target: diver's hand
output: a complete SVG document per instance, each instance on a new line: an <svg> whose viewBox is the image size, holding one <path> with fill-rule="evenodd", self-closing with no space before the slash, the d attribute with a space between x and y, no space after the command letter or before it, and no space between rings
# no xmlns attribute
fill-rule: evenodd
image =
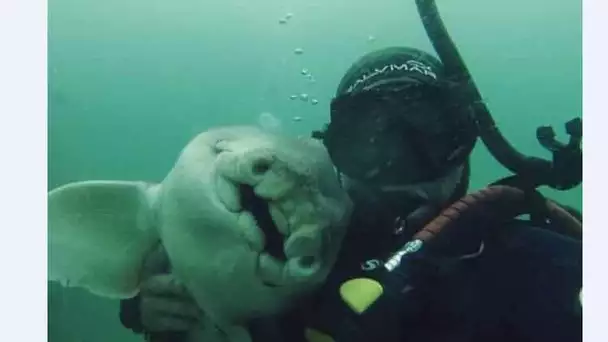
<svg viewBox="0 0 608 342"><path fill-rule="evenodd" d="M145 330L149 332L187 331L196 325L202 317L202 313L181 282L176 279L172 274L162 274L153 276L143 282L140 293L140 304L141 322Z"/></svg>

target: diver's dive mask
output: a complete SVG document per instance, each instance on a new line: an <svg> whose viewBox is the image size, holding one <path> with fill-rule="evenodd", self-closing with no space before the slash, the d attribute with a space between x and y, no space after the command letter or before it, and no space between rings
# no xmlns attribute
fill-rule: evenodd
<svg viewBox="0 0 608 342"><path fill-rule="evenodd" d="M378 87L342 95L334 99L331 104L331 120L322 138L334 163L339 171L349 177L371 185L384 186L405 185L432 181L443 177L456 167L463 164L473 148L477 136L474 123L463 109L453 105L454 101L449 99L442 87L409 83L398 87L393 84L389 87Z"/></svg>

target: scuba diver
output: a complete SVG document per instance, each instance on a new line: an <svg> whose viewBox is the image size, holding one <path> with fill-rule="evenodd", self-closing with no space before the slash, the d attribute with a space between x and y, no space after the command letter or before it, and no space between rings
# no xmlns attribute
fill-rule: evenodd
<svg viewBox="0 0 608 342"><path fill-rule="evenodd" d="M539 142L554 154L552 161L526 156L514 150L497 129L454 45L445 30L433 1L418 0L417 5L426 28L440 59L420 50L404 47L391 47L372 52L358 59L343 76L331 105L330 121L322 131L313 132L313 137L323 141L338 172L355 205L354 213L337 262L323 287L282 316L255 320L249 326L254 341L300 342L407 341L552 341L582 341L582 306L579 296L582 290L582 218L580 212L544 197L537 189L541 185L564 191L580 184L582 163L580 120L572 120L566 127L571 140L566 145L556 141L551 127L541 127L537 132ZM195 324L196 308L183 287L167 273L150 278L138 296L121 302L121 321L125 327L146 335L149 341L179 341L180 334ZM480 137L496 159L514 174L476 192L468 193L471 151Z"/></svg>

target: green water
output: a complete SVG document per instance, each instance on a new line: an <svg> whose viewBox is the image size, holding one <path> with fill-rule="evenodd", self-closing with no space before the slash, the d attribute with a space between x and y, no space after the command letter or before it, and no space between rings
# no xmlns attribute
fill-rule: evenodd
<svg viewBox="0 0 608 342"><path fill-rule="evenodd" d="M270 113L280 121L282 130L295 135L307 134L322 125L328 117L328 104L342 74L355 59L371 50L392 45L406 45L432 51L412 0L237 0L104 0L49 0L49 187L80 180L96 179L161 180L172 165L184 144L197 133L211 126L227 124L258 124L261 113ZM531 154L548 157L535 140L536 126L552 124L563 139L562 123L581 113L582 99L581 1L472 0L466 1L437 0L443 17L502 131L517 148ZM118 325L117 303L93 297L81 291L64 291L49 285L49 339L54 342L138 341ZM495 162L482 145L478 144L473 156L472 188L476 189L507 173L504 168ZM582 191L580 187L566 193L545 192L566 204L582 208ZM319 101L317 105L289 98L293 94L306 93ZM314 84L300 73L305 67L315 78ZM294 16L285 24L278 23L290 11ZM296 48L304 50L301 55L293 53Z"/></svg>

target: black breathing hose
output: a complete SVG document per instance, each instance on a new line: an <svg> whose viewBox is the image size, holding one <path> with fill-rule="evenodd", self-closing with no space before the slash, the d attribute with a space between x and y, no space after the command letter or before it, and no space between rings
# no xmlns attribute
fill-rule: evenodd
<svg viewBox="0 0 608 342"><path fill-rule="evenodd" d="M433 46L446 69L450 81L456 84L456 91L460 92L459 96L469 103L475 119L480 137L490 152L498 162L521 178L525 179L525 183L534 188L543 185L547 185L555 189L566 190L579 185L582 181L582 152L580 148L580 142L582 135L582 125L579 117L566 124L566 128L571 138L569 145L562 144L556 141L551 127L540 127L537 132L538 139L544 147L554 152L554 162L520 153L511 145L501 133L484 102L476 85L456 46L447 31L438 11L435 0L415 0L424 27Z"/></svg>

